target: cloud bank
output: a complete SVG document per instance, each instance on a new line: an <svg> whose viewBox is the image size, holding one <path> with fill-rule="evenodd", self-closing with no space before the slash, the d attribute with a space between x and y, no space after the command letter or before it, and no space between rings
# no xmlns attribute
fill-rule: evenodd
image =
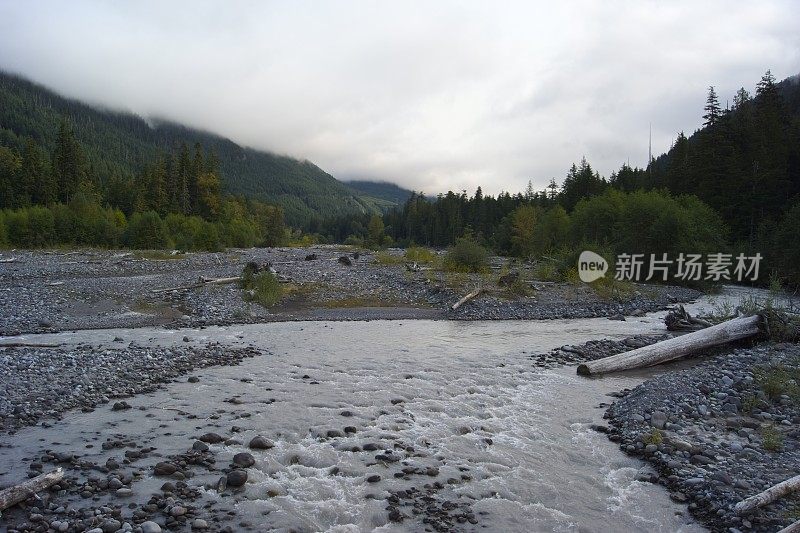
<svg viewBox="0 0 800 533"><path fill-rule="evenodd" d="M0 68L25 75L68 96L150 117L161 117L219 133L243 144L311 160L340 179L379 179L430 193L483 187L486 192L520 191L530 179L540 189L553 177L560 181L571 163L585 156L605 176L628 160L633 165L646 165L649 126L652 122L654 154L665 151L679 131L691 132L700 125L707 86L715 85L723 103L742 85L750 90L768 67L779 79L800 72L800 3L795 1L731 2L668 1L480 2L244 2L0 1Z"/></svg>

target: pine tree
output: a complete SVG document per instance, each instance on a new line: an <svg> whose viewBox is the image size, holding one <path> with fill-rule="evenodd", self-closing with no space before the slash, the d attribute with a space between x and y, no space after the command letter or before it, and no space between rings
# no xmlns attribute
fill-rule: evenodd
<svg viewBox="0 0 800 533"><path fill-rule="evenodd" d="M66 120L62 120L58 132L55 151L52 160L53 173L57 187L58 199L62 202L67 203L75 193L84 175L84 157L80 146L75 138L74 133Z"/></svg>
<svg viewBox="0 0 800 533"><path fill-rule="evenodd" d="M704 126L711 126L717 123L721 115L721 110L714 86L710 86L709 89L706 104L704 108L705 113L703 116L704 121Z"/></svg>
<svg viewBox="0 0 800 533"><path fill-rule="evenodd" d="M741 110L751 99L749 92L743 87L739 89L734 97L733 110Z"/></svg>

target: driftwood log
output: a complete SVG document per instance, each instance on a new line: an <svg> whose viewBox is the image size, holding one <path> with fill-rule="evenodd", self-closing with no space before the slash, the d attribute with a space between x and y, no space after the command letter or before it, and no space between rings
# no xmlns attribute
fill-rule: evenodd
<svg viewBox="0 0 800 533"><path fill-rule="evenodd" d="M799 520L782 529L777 533L796 533L800 532L800 520Z"/></svg>
<svg viewBox="0 0 800 533"><path fill-rule="evenodd" d="M4 510L26 500L35 494L57 483L63 479L64 473L61 467L56 470L42 474L13 486L0 491L0 511Z"/></svg>
<svg viewBox="0 0 800 533"><path fill-rule="evenodd" d="M676 308L669 312L665 318L665 322L666 326L669 331L694 331L712 326L712 323L696 317L692 317L685 309L682 305L678 305Z"/></svg>
<svg viewBox="0 0 800 533"><path fill-rule="evenodd" d="M676 337L654 344L612 356L584 363L578 366L577 373L581 375L593 375L651 366L677 359L704 349L753 336L760 332L761 316L756 315L733 319L711 327Z"/></svg>
<svg viewBox="0 0 800 533"><path fill-rule="evenodd" d="M735 505L735 511L739 514L746 514L760 507L767 505L780 498L795 491L800 490L800 475L786 480L740 502Z"/></svg>
<svg viewBox="0 0 800 533"><path fill-rule="evenodd" d="M479 295L483 292L483 288L478 288L469 293L462 298L451 306L451 310L455 310L464 304L470 301Z"/></svg>

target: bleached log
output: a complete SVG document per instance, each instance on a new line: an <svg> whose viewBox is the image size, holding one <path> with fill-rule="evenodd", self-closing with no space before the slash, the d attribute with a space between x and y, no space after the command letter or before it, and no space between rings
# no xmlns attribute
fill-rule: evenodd
<svg viewBox="0 0 800 533"><path fill-rule="evenodd" d="M59 467L55 470L32 478L13 486L0 491L0 511L4 510L26 500L35 494L57 483L63 479L64 474L63 469Z"/></svg>
<svg viewBox="0 0 800 533"><path fill-rule="evenodd" d="M800 533L800 520L799 520L782 529L777 533Z"/></svg>
<svg viewBox="0 0 800 533"><path fill-rule="evenodd" d="M0 259L0 263L11 263L16 262L17 258L15 257L9 257L11 258L6 258Z"/></svg>
<svg viewBox="0 0 800 533"><path fill-rule="evenodd" d="M584 363L578 366L577 373L583 375L592 375L651 366L677 359L704 349L753 336L759 333L760 329L761 317L757 315L733 319L711 327L676 337L654 344L623 353Z"/></svg>
<svg viewBox="0 0 800 533"><path fill-rule="evenodd" d="M735 505L735 510L737 514L746 514L760 507L767 505L780 498L795 491L800 490L800 475L786 480L740 502Z"/></svg>
<svg viewBox="0 0 800 533"><path fill-rule="evenodd" d="M451 310L455 310L459 308L459 307L473 299L479 295L483 292L483 288L479 288L474 290L462 298L451 306Z"/></svg>

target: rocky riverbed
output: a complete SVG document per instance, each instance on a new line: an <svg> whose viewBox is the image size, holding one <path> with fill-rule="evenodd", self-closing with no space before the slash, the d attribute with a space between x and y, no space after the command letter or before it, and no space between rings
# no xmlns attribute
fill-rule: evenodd
<svg viewBox="0 0 800 533"><path fill-rule="evenodd" d="M388 531L569 530L576 523L589 530L696 531L688 517L661 490L635 480L637 462L625 458L605 436L591 430L603 421L597 406L609 391L638 384L642 378L585 381L563 364L570 354L605 351L655 340L650 334L626 338L623 332L652 330L647 318L625 322L596 319L568 321L471 323L435 321L281 323L175 331L156 328L67 333L26 338L37 342L63 342L58 348L5 348L3 375L15 376L0 395L6 433L0 452L0 478L4 484L62 467L66 477L51 490L3 514L9 531L91 531L95 532L384 530ZM616 339L589 341L600 330L615 332ZM543 352L565 336L579 343ZM553 353L543 368L530 353Z"/></svg>
<svg viewBox="0 0 800 533"><path fill-rule="evenodd" d="M607 417L611 425L609 436L626 452L641 458L654 466L656 472L643 474L641 478L667 486L674 501L687 503L692 514L713 531L725 532L748 531L775 532L800 518L800 503L797 498L783 498L746 516L738 516L732 508L736 503L797 474L800 467L800 344L763 344L755 347L723 351L690 368L661 374L631 390L622 391L622 397L607 410Z"/></svg>
<svg viewBox="0 0 800 533"><path fill-rule="evenodd" d="M471 320L580 318L637 316L664 308L671 303L693 300L701 294L686 288L653 285L639 286L619 301L602 298L587 286L558 283L533 283L529 294L515 295L496 286L503 258L493 258L494 271L487 275L456 275L428 270L408 271L404 264L380 263L372 253L331 246L316 247L233 250L217 253L170 254L161 252L119 252L94 250L62 251L16 251L2 254L14 261L0 263L0 335L83 329L155 326L183 327L296 320L356 320L421 318ZM185 290L177 289L195 283L200 277L222 278L240 275L245 264L251 260L262 266L269 263L287 283L284 298L270 310L245 300L237 284L215 285ZM448 307L478 285L493 289L452 313ZM396 249L389 254L401 255Z"/></svg>

